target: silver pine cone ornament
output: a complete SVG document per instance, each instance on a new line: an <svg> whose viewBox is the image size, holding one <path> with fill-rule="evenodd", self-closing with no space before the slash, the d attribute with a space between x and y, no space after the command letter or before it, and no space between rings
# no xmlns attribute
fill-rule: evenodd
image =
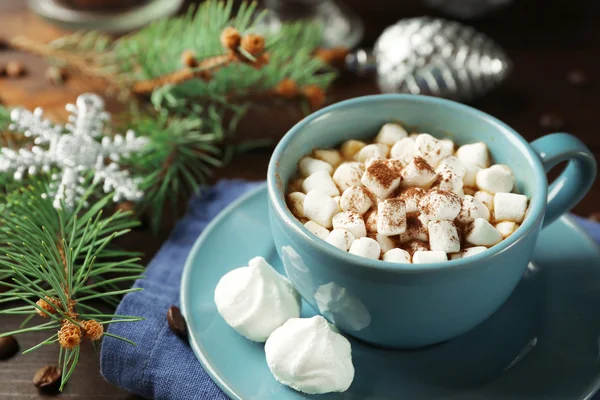
<svg viewBox="0 0 600 400"><path fill-rule="evenodd" d="M372 54L361 50L348 57L348 67L360 73L372 69L376 71L378 85L383 92L397 92L430 95L462 101L467 101L487 93L504 80L510 69L511 63L504 51L488 37L468 26L448 20L425 17L404 19L385 29L376 42Z"/></svg>

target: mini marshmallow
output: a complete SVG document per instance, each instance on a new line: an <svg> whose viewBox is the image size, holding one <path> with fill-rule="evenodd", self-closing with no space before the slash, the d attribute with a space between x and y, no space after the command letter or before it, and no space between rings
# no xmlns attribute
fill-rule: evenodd
<svg viewBox="0 0 600 400"><path fill-rule="evenodd" d="M394 248L385 252L383 256L383 260L385 261L399 263L407 264L411 262L410 254L406 251L398 248Z"/></svg>
<svg viewBox="0 0 600 400"><path fill-rule="evenodd" d="M385 200L378 203L377 226L377 230L378 234L386 236L398 235L406 230L406 212L404 202L399 199L395 198Z"/></svg>
<svg viewBox="0 0 600 400"><path fill-rule="evenodd" d="M451 154L443 154L447 152L444 147L439 140L428 134L420 134L415 140L415 154L423 158L433 167L437 166L440 161L447 156Z"/></svg>
<svg viewBox="0 0 600 400"><path fill-rule="evenodd" d="M291 180L288 185L288 191L289 193L296 192L300 192L304 189L302 189L302 184L304 180L305 179L300 178L296 178Z"/></svg>
<svg viewBox="0 0 600 400"><path fill-rule="evenodd" d="M474 164L479 166L483 168L487 168L490 164L489 152L486 144L482 142L476 142L478 143L467 144L459 147L456 152L456 156L465 164Z"/></svg>
<svg viewBox="0 0 600 400"><path fill-rule="evenodd" d="M435 172L423 157L415 157L401 170L401 175L403 180L402 185L404 187L414 187L427 188L434 182L437 177Z"/></svg>
<svg viewBox="0 0 600 400"><path fill-rule="evenodd" d="M451 169L445 168L438 172L438 176L434 184L438 189L449 191L461 196L464 194L463 190L463 180L456 174Z"/></svg>
<svg viewBox="0 0 600 400"><path fill-rule="evenodd" d="M355 155L364 147L366 146L366 143L358 140L348 140L341 145L340 150L343 157L347 160L353 160Z"/></svg>
<svg viewBox="0 0 600 400"><path fill-rule="evenodd" d="M413 132L411 133L410 133L408 137L414 140L415 139L422 134L417 132Z"/></svg>
<svg viewBox="0 0 600 400"><path fill-rule="evenodd" d="M463 164L465 167L465 174L463 177L463 186L466 187L472 188L476 188L476 176L479 171L483 169L477 165L473 164Z"/></svg>
<svg viewBox="0 0 600 400"><path fill-rule="evenodd" d="M376 233L377 231L377 210L373 210L368 212L364 215L365 225L367 232L372 233Z"/></svg>
<svg viewBox="0 0 600 400"><path fill-rule="evenodd" d="M466 173L467 169L466 165L455 156L449 156L440 161L440 162L435 170L438 174L442 171L446 169L450 170L461 179L463 179Z"/></svg>
<svg viewBox="0 0 600 400"><path fill-rule="evenodd" d="M365 146L355 155L355 159L360 162L366 162L370 158L386 158L389 151L389 146L385 144L379 143L371 144Z"/></svg>
<svg viewBox="0 0 600 400"><path fill-rule="evenodd" d="M493 226L489 222L482 218L476 218L469 226L466 231L466 236L465 238L467 242L477 246L484 246L489 247L494 245L501 241L503 238L502 234Z"/></svg>
<svg viewBox="0 0 600 400"><path fill-rule="evenodd" d="M481 253L486 250L487 250L487 247L481 246L476 246L478 247L473 247L467 248L459 252L455 253L451 255L451 259L454 260L469 257Z"/></svg>
<svg viewBox="0 0 600 400"><path fill-rule="evenodd" d="M304 224L304 225L311 233L315 235L321 239L326 240L329 234L330 233L328 229L314 222L309 220L309 221Z"/></svg>
<svg viewBox="0 0 600 400"><path fill-rule="evenodd" d="M448 261L446 253L442 251L416 251L412 257L412 261L414 264L418 264L435 263Z"/></svg>
<svg viewBox="0 0 600 400"><path fill-rule="evenodd" d="M480 170L476 175L476 185L480 190L484 190L493 194L503 192L509 193L513 190L514 180L512 172L508 167L501 165L494 165L488 168Z"/></svg>
<svg viewBox="0 0 600 400"><path fill-rule="evenodd" d="M454 153L454 147L455 145L453 141L449 139L441 139L443 140L439 140L439 142L442 148L441 155L445 156L442 158L446 158L450 156Z"/></svg>
<svg viewBox="0 0 600 400"><path fill-rule="evenodd" d="M417 213L407 214L407 227L405 231L399 235L399 239L401 243L405 243L412 240L427 241L429 240L428 229L428 219L422 214Z"/></svg>
<svg viewBox="0 0 600 400"><path fill-rule="evenodd" d="M461 200L461 209L456 219L460 222L464 224L469 223L473 221L477 218L482 218L489 222L490 218L490 213L487 207L481 202L470 195L465 195Z"/></svg>
<svg viewBox="0 0 600 400"><path fill-rule="evenodd" d="M343 191L352 186L363 186L361 180L364 170L361 164L357 162L344 162L338 166L333 175L333 180L338 187Z"/></svg>
<svg viewBox="0 0 600 400"><path fill-rule="evenodd" d="M347 252L355 238L354 235L350 232L344 229L333 229L328 235L325 239L327 242L340 249Z"/></svg>
<svg viewBox="0 0 600 400"><path fill-rule="evenodd" d="M397 159L402 162L406 163L410 162L415 155L415 140L407 137L402 139L398 141L393 145L391 149L390 154L393 159Z"/></svg>
<svg viewBox="0 0 600 400"><path fill-rule="evenodd" d="M517 228L518 230L519 224L516 223L512 221L503 221L496 224L495 227L502 235L505 239L506 238L516 231Z"/></svg>
<svg viewBox="0 0 600 400"><path fill-rule="evenodd" d="M348 211L356 213L362 215L366 213L373 205L373 201L368 191L363 187L353 186L346 189L343 193L340 200L340 206L343 211Z"/></svg>
<svg viewBox="0 0 600 400"><path fill-rule="evenodd" d="M459 213L461 208L461 202L459 197L455 194L451 192L438 189L430 189L427 193L421 200L419 203L419 211L423 214L430 220L454 220Z"/></svg>
<svg viewBox="0 0 600 400"><path fill-rule="evenodd" d="M369 191L379 198L383 199L389 197L399 186L402 178L394 165L391 165L384 161L379 160L372 163L366 170L361 179L361 181Z"/></svg>
<svg viewBox="0 0 600 400"><path fill-rule="evenodd" d="M487 207L490 212L492 212L494 208L494 195L488 192L484 191L477 191L473 196L474 198L482 203Z"/></svg>
<svg viewBox="0 0 600 400"><path fill-rule="evenodd" d="M460 240L456 226L450 221L444 220L439 221L430 221L428 224L430 247L432 251L442 251L446 253L452 253L460 251Z"/></svg>
<svg viewBox="0 0 600 400"><path fill-rule="evenodd" d="M404 201L407 214L412 213L419 212L418 204L422 197L426 194L426 190L416 187L410 187L412 188L407 188L401 191L397 197L399 199Z"/></svg>
<svg viewBox="0 0 600 400"><path fill-rule="evenodd" d="M288 207L292 213L296 218L301 218L305 217L304 212L304 202L306 195L300 192L294 192L287 195L287 203Z"/></svg>
<svg viewBox="0 0 600 400"><path fill-rule="evenodd" d="M343 212L339 213L332 218L332 224L334 229L343 229L347 230L353 234L355 238L365 237L367 233L364 221L360 215L355 213L349 212Z"/></svg>
<svg viewBox="0 0 600 400"><path fill-rule="evenodd" d="M299 162L298 167L300 172L303 177L307 177L318 171L326 171L330 176L333 172L333 167L327 162L310 157L303 157Z"/></svg>
<svg viewBox="0 0 600 400"><path fill-rule="evenodd" d="M327 228L332 228L332 218L336 215L341 212L341 211L337 203L325 193L319 190L312 190L307 193L303 204L305 217Z"/></svg>
<svg viewBox="0 0 600 400"><path fill-rule="evenodd" d="M400 125L395 123L385 123L381 128L378 134L373 141L376 143L382 143L388 145L393 145L398 141L408 136L408 134L404 128Z"/></svg>
<svg viewBox="0 0 600 400"><path fill-rule="evenodd" d="M390 237L378 234L376 234L373 236L370 235L368 236L374 239L380 244L381 250L382 252L386 252L394 248L395 248L395 244L393 240Z"/></svg>
<svg viewBox="0 0 600 400"><path fill-rule="evenodd" d="M511 221L521 223L525 215L528 201L527 196L513 193L497 193L494 197L494 216L497 221Z"/></svg>
<svg viewBox="0 0 600 400"><path fill-rule="evenodd" d="M402 244L401 248L407 251L411 254L413 254L418 251L428 251L430 250L429 243L427 242L416 240L412 240L410 241Z"/></svg>
<svg viewBox="0 0 600 400"><path fill-rule="evenodd" d="M381 251L379 243L375 240L367 237L362 237L353 241L350 248L349 252L352 254L371 259L379 259Z"/></svg>
<svg viewBox="0 0 600 400"><path fill-rule="evenodd" d="M330 175L325 171L317 171L305 179L302 185L302 188L305 193L307 193L313 190L319 190L323 192L332 197L340 195L340 193L335 183Z"/></svg>
<svg viewBox="0 0 600 400"><path fill-rule="evenodd" d="M315 149L312 154L314 158L321 160L330 164L335 169L343 160L341 153L337 150L333 149Z"/></svg>
<svg viewBox="0 0 600 400"><path fill-rule="evenodd" d="M336 201L336 202L339 206L341 202L341 196L337 196L333 197L333 200Z"/></svg>

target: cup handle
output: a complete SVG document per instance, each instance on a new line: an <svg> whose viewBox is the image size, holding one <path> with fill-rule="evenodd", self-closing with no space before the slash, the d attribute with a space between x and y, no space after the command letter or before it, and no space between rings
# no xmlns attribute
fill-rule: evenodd
<svg viewBox="0 0 600 400"><path fill-rule="evenodd" d="M595 179L597 172L597 165L592 153L585 144L572 135L565 133L554 133L541 137L530 144L540 157L546 173L561 162L568 161L567 167L561 174L548 188L548 203L543 226L545 227L570 210L587 194Z"/></svg>

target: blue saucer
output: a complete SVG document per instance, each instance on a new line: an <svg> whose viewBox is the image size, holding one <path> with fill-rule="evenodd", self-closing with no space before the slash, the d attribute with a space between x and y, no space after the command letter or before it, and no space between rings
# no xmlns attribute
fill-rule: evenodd
<svg viewBox="0 0 600 400"><path fill-rule="evenodd" d="M544 230L540 237L533 262L510 298L492 317L471 331L451 341L419 350L396 351L373 347L351 338L354 365L356 370L355 379L348 392L315 396L298 393L276 382L266 364L263 345L249 341L230 328L218 314L213 298L214 289L219 279L229 270L245 265L254 256L264 256L279 272L283 269L270 236L266 188L263 186L238 200L219 215L198 239L187 261L182 281L181 304L189 326L191 346L207 372L231 399L287 400L296 399L365 399L392 400L403 399L506 400L591 399L600 384L600 252L596 244L569 219L564 217ZM312 316L315 312L303 302L303 316Z"/></svg>

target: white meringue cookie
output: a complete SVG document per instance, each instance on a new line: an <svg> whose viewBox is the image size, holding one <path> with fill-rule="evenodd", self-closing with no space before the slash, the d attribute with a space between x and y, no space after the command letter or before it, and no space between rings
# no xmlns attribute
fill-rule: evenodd
<svg viewBox="0 0 600 400"><path fill-rule="evenodd" d="M225 319L226 323L242 335L253 341L260 342L266 341L273 331L282 325L290 318L299 318L301 303L300 296L288 279L278 273L261 257L255 257L249 261L249 266L235 269L229 272L221 278L215 289L214 298L219 314Z"/></svg>
<svg viewBox="0 0 600 400"><path fill-rule="evenodd" d="M343 392L349 388L354 378L354 367L352 361L351 346L348 340L334 330L330 324L321 315L310 318L293 318L289 320L271 334L265 345L266 360L269 368L277 381L298 391L309 394L320 394L332 392Z"/></svg>

